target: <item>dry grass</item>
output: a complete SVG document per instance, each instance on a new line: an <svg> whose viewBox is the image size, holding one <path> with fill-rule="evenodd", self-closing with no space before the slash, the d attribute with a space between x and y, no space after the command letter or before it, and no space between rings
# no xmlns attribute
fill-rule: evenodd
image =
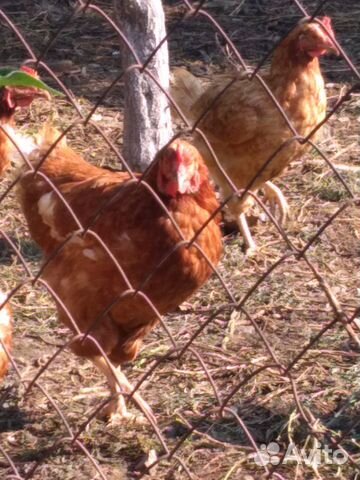
<svg viewBox="0 0 360 480"><path fill-rule="evenodd" d="M220 419L214 415L216 403L214 392L197 358L188 351L181 360L162 362L141 390L154 410L161 430L170 448L176 445L190 423L197 426L196 432L187 438L178 452L196 478L212 480L259 479L264 470L251 459L252 450L244 432L230 415ZM24 398L24 388L13 369L3 385L0 415L1 444L10 455L23 477L39 461L31 477L35 480L99 479L89 460L83 453L70 445L66 428L48 399L36 386ZM303 408L317 419L316 427L321 433L323 425L332 430L335 436L345 432L344 447L358 460L359 448L359 353L350 348L346 332L339 324L322 336L297 363L292 373ZM334 316L327 298L304 261L289 257L260 285L245 305L282 364L288 364ZM93 15L87 14L66 27L45 58L78 99L85 113L120 69L118 40L106 24ZM292 439L299 447L312 442L309 429L298 414L291 385L273 371L265 370L248 380L230 402L246 424L257 444L277 441L284 449ZM195 347L204 359L222 398L258 367L272 362L262 341L247 318L225 307L195 341ZM317 153L311 153L288 170L277 182L286 195L291 207L292 217L285 228L290 238L299 248L306 243L347 198L346 192ZM31 380L46 361L68 337L68 331L57 323L53 302L43 288L26 283L14 298L15 326L14 357L24 380ZM357 207L348 207L326 230L310 249L309 257L330 285L344 310L351 315L359 304L360 216ZM237 1L222 2L210 0L207 9L219 20L246 58L255 63L296 20L296 9L284 9L285 1L246 2L236 15ZM80 360L65 350L42 375L40 383L51 395L75 432L106 392L105 383L88 362ZM110 428L95 418L80 437L109 480L128 478L141 456L152 448L161 449L151 427L127 425ZM219 270L236 299L240 299L286 250L286 245L269 223L258 222L254 230L261 250L255 259L244 258L238 235L227 235L225 253ZM201 73L213 72L224 67L224 58L205 22L193 19L186 30L174 32L170 44L173 64L188 64ZM330 119L328 133L320 146L338 165L360 166L359 122L360 98L355 96ZM40 51L66 11L65 2L3 1L1 7L22 30L36 51ZM217 278L213 279L180 311L166 318L169 328L179 344L184 344L215 309L229 301ZM0 226L19 248L32 272L39 268L40 253L30 239L12 191L1 204ZM355 3L329 0L326 12L332 16L341 41L356 64L360 58L358 26L360 10ZM119 165L105 143L92 129L79 126L71 131L67 140L91 161L101 165ZM76 111L62 99L51 105L35 105L28 116L18 117L25 131L35 131L39 124L50 117L61 128L76 118ZM120 83L96 112L96 120L115 143L121 148L122 116L122 87ZM285 478L300 479L356 478L354 466L347 462L344 466L322 465L315 469L310 466L289 464L278 468ZM134 384L148 369L151 363L171 346L166 334L158 327L148 338L140 357L125 370ZM26 279L25 271L12 249L4 241L0 245L1 289L9 290ZM348 85L354 80L342 61L329 60L326 65L330 102L334 103L344 85ZM3 64L17 64L26 54L9 30L2 25L0 31ZM179 465L164 461L148 478L155 480L188 478ZM354 193L360 195L360 171L351 169L341 171ZM180 8L168 1L167 12L170 23L176 21ZM0 457L0 466L5 477L12 473L5 459ZM10 180L0 183L0 193L5 190ZM107 11L111 2L97 1ZM94 386L99 388L94 394L84 391ZM317 2L308 0L304 4L310 7Z"/></svg>

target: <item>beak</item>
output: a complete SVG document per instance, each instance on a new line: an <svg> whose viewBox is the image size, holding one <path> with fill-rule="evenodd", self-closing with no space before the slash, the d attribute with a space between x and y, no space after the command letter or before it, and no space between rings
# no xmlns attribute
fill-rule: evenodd
<svg viewBox="0 0 360 480"><path fill-rule="evenodd" d="M20 100L20 101L26 98L36 99L37 98L42 98L48 100L52 99L51 98L50 93L45 90L38 89L32 88L17 88L19 89L15 89L14 95L16 99L16 100Z"/></svg>
<svg viewBox="0 0 360 480"><path fill-rule="evenodd" d="M35 95L35 98L42 98L47 100L48 101L52 100L51 99L51 96L49 92L45 90L38 90Z"/></svg>
<svg viewBox="0 0 360 480"><path fill-rule="evenodd" d="M176 144L173 146L173 150L176 157L175 168L173 179L174 188L176 187L176 192L183 194L187 191L188 187L188 173L187 169L183 163L182 157L180 149L180 145Z"/></svg>
<svg viewBox="0 0 360 480"><path fill-rule="evenodd" d="M319 45L320 50L322 48L328 53L332 53L338 56L340 53L334 42L328 33L323 29L324 36L324 40L322 45Z"/></svg>
<svg viewBox="0 0 360 480"><path fill-rule="evenodd" d="M340 54L339 50L330 38L331 37L328 37L328 41L324 46L328 53L332 53L336 55L337 56L341 55Z"/></svg>
<svg viewBox="0 0 360 480"><path fill-rule="evenodd" d="M178 192L182 194L186 193L189 187L188 174L186 167L182 164L180 164L177 171L176 181L178 188Z"/></svg>

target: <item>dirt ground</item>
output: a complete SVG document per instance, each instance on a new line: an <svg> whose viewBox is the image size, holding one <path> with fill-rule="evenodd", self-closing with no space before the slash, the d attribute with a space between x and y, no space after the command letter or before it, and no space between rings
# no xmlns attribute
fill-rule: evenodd
<svg viewBox="0 0 360 480"><path fill-rule="evenodd" d="M215 311L219 311L193 344L204 360L222 400L241 382L245 382L227 405L242 419L258 447L276 441L283 453L291 442L308 451L317 448L316 436L326 445L331 434L353 458L342 465L287 462L278 467L272 479L359 479L360 405L359 352L351 346L344 326L339 321L316 340L316 336L335 316L323 289L306 262L289 255L251 294L244 305L257 327L244 314L233 310L227 293L216 276L177 312L166 317L167 326L181 347ZM138 461L152 449L161 452L161 445L150 425L126 425L110 427L95 417L79 438L102 472L103 478L85 452L70 443L69 432L57 411L61 410L72 432L76 432L107 393L105 381L88 362L77 358L66 348L40 376L39 384L26 393L25 385L69 337L67 329L57 322L54 303L40 283L31 284L16 253L6 240L0 238L0 289L9 291L24 282L12 301L15 323L13 353L18 371L13 367L0 389L0 477L45 480L125 479L137 477ZM146 478L154 480L202 479L213 480L255 480L263 478L264 468L255 464L248 436L232 414L218 415L218 400L198 358L189 351L178 361L163 361L140 389L156 414L160 430L170 450L185 438L172 458L163 460ZM43 58L76 98L84 115L121 70L119 41L107 21L90 11L67 22L75 0L0 0L0 10L12 20L38 55L61 25L62 30ZM286 225L287 234L297 247L302 247L350 197L319 154L314 151L295 163L275 182L283 191L291 207L291 218ZM292 0L210 0L203 5L227 33L249 65L256 65L302 16ZM350 204L310 247L308 257L334 293L342 310L351 317L360 304L360 208ZM206 79L232 67L212 26L203 18L189 18L185 23L177 24L184 12L183 2L164 1L168 28L172 31L169 41L171 66L184 65ZM218 269L233 297L239 302L288 248L272 224L259 220L253 228L260 250L254 259L243 254L241 237L234 232L225 236L225 254ZM337 166L353 194L360 196L360 94L356 93L330 118L320 148ZM18 207L13 189L3 197L11 183L11 174L0 182L0 229L7 234L35 275L42 255L32 241ZM350 0L329 0L320 11L332 17L337 38L356 68L360 66L360 5ZM29 113L19 113L18 120L25 132L33 133L48 119L63 129L78 117L76 111L66 100L58 99L53 104L36 103ZM116 156L91 126L78 125L68 134L68 143L95 164L120 167ZM93 118L119 149L122 145L123 84L119 82L98 108ZM172 345L160 326L147 338L140 356L124 370L134 385ZM330 109L344 91L360 81L342 58L328 58L323 63ZM29 56L3 18L0 22L1 64L17 65ZM260 369L272 361L260 335L264 335L280 363L288 366L309 343L315 342L291 369L298 399L287 377L281 377L274 369ZM113 17L110 0L93 2ZM299 414L297 400L312 423L312 431ZM302 4L311 13L320 2L304 0ZM9 455L18 471L17 478L5 455ZM188 474L178 459L187 466Z"/></svg>

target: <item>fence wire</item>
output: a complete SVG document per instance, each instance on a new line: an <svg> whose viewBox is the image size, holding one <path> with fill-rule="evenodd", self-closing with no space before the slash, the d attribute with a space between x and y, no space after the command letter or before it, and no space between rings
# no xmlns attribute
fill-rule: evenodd
<svg viewBox="0 0 360 480"><path fill-rule="evenodd" d="M107 245L90 224L84 226L64 196L40 169L54 145L36 168L25 158L29 176L36 175L47 184L66 208L77 228L42 264L33 252L23 248L19 236L11 230L11 215L17 216L17 211L7 212L0 224L3 243L13 260L1 270L15 269L16 275L7 283L8 295L0 308L13 305L15 323L26 320L29 301L35 302L36 295L48 296L50 309L57 302L66 313L75 333L71 336L58 325L55 332L66 335L66 340L50 335L51 350L44 350L40 363L31 366L16 354L26 332L26 321L20 335L14 334L14 351L1 342L17 379L3 389L0 405L4 409L0 464L3 478L24 480L39 478L88 478L115 479L126 452L130 476L158 478L239 478L332 478L358 478L360 469L358 444L360 417L356 408L357 392L346 391L345 381L337 385L331 380L342 368L345 376L356 366L359 346L357 320L360 308L354 289L343 299L341 274L337 283L327 280L333 261L340 254L335 245L328 260L320 261L312 254L315 246L321 251L321 239L335 223L358 207L359 197L323 146L312 140L318 129L339 113L360 87L360 72L340 44L335 41L348 70L347 82L323 120L305 138L299 133L264 80L260 69L276 47L277 41L256 65L245 60L241 43L232 41L233 33L221 25L209 3L182 1L177 6L177 16L168 29L168 40L200 21L210 28L224 54L252 81L259 83L278 109L292 135L278 150L294 142L310 145L331 170L343 195L337 207L315 221L316 229L302 236L300 241L278 222L259 196L250 190L257 178L279 151L271 152L261 171L256 173L245 189L238 190L230 176L227 180L233 193L222 201L222 208L235 197L243 199L248 193L267 215L277 231L278 256L264 260L262 269L249 259L238 265L239 256L231 261L231 252L240 247L232 242L226 251L227 265L214 266L196 242L205 225L188 241L179 228L180 241L167 256L180 248L194 246L210 265L214 273L209 289L203 293L215 297L203 307L201 300L194 309L188 303L175 314L177 323L173 324L173 317L163 318L149 298L133 285ZM80 412L73 390L74 403L68 406L60 394L70 386L60 372L67 361L81 362L71 353L65 354L71 345L86 338L107 359L106 353L91 332L93 325L84 333L56 291L41 277L46 267L74 237L85 234L96 240L113 262L127 289L123 296L140 295L159 321L159 327L144 345L142 359L128 367L135 385L133 392L123 392L129 405L139 388L146 398L149 388L153 388L156 421L143 410L147 424L141 428L126 424L117 430L96 422L96 415L112 400L109 396ZM96 118L111 92L121 87L125 74L134 68L161 87L161 82L147 68L156 51L142 64L123 33L113 20L106 3L79 0L69 3L51 33L47 32L40 54L34 52L27 29L17 24L17 10L0 8L1 28L11 30L23 47L24 62L37 69L42 77L64 93L76 116L62 131L62 137L89 131L90 138L102 138L118 166L129 173L134 182L142 182L157 201L162 202L143 176L137 179L113 138ZM106 23L117 43L133 54L134 63L125 70L118 69L112 80L99 88L98 97L87 113L49 60L66 28L81 17L84 22L95 17ZM347 461L328 470L314 460L300 471L299 461L288 462L285 453L289 441L316 452L328 445ZM293 299L286 313L274 309L274 319L284 316L279 330L266 319L269 295L274 294L280 305L285 284L278 286L271 280L277 272L291 283L291 274L304 288L304 297ZM289 0L288 5L297 10L298 16L312 19L332 6L332 0L324 0L312 9L298 0ZM198 133L211 149L209 142L199 126L206 112L192 125L168 93L164 91L186 125L175 136ZM18 173L13 179L3 183L0 199L0 209L11 199L22 174ZM326 355L337 360L328 368L326 383L314 379L314 367ZM322 317L317 328L308 320L306 292L314 288L320 300L312 305L312 315ZM235 347L229 350L226 345L233 341L230 332L237 322L245 326ZM239 293L234 286L245 268L252 270L245 288ZM315 407L316 400L331 393L332 408ZM285 330L300 309L304 324ZM86 385L94 383L91 372L78 369L79 384L87 374ZM118 450L106 450L101 441L109 434L108 442L118 444ZM21 423L21 409L34 411L32 417ZM9 400L17 394L18 410L9 410ZM238 2L231 13L235 18L247 2ZM352 351L341 345L347 335L355 346ZM147 463L138 465L139 449L147 456ZM347 408L350 419L342 425L339 419ZM247 344L247 352L237 355L236 348L241 349L242 340ZM88 462L88 467L79 466L79 454ZM95 219L103 214L106 205L93 214ZM33 441L42 429L45 433L39 442ZM99 324L113 304L96 319ZM336 345L333 349L323 341L327 338ZM216 102L232 84L233 79L219 95ZM73 383L74 372L69 372L68 383ZM59 464L69 464L59 475ZM271 441L275 450L263 449ZM1 59L4 64L12 63L10 57ZM183 406L177 396L183 390ZM16 435L18 429L24 432L22 438ZM55 328L51 317L46 323ZM20 391L13 394L17 382ZM201 383L200 392L192 392ZM311 387L304 392L306 381ZM221 166L213 151L215 163ZM104 36L95 42L107 41ZM150 355L145 353L153 345ZM256 408L250 406L251 397Z"/></svg>

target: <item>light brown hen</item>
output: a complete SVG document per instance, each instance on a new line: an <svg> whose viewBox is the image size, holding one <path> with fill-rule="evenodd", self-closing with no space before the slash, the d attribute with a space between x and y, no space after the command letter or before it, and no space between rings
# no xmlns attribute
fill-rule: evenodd
<svg viewBox="0 0 360 480"><path fill-rule="evenodd" d="M307 147L294 140L285 144L293 135L275 104L256 77L251 81L246 78L224 77L203 87L198 79L184 69L178 69L174 72L171 93L187 118L193 122L197 121L208 107L210 109L198 125L209 141L222 167L238 189L246 188L252 182L251 191L263 188L265 195L272 203L277 202L281 213L281 219L285 219L288 207L285 199L278 188L269 181L278 176L290 162L300 157ZM324 83L319 64L319 57L329 52L338 52L332 40L323 27L318 22L301 21L275 49L272 59L270 73L262 76L298 134L302 136L308 135L326 116L326 95ZM256 246L248 228L245 215L248 205L253 203L248 196L241 201L234 197L228 205L231 214L237 222L249 249L253 250ZM200 136L196 135L194 141L206 162L215 181L221 188L223 196L227 198L232 193L232 189ZM320 19L332 36L334 36L329 17ZM259 175L258 172L273 154L273 158ZM219 96L220 92L231 82L233 83Z"/></svg>

